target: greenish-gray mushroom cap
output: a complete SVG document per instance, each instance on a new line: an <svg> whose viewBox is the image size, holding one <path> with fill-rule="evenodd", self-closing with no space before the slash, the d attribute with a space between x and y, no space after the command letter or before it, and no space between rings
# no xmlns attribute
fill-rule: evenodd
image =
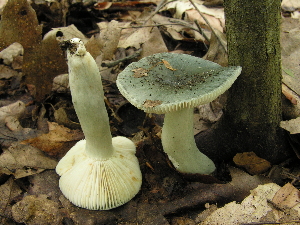
<svg viewBox="0 0 300 225"><path fill-rule="evenodd" d="M198 105L202 105L210 102L214 100L220 95L230 88L241 72L241 67L237 66L223 67L213 62L189 55L172 53L158 53L144 58L127 66L118 76L117 85L122 95L136 107L143 110L148 113L164 114L185 108L191 108Z"/></svg>

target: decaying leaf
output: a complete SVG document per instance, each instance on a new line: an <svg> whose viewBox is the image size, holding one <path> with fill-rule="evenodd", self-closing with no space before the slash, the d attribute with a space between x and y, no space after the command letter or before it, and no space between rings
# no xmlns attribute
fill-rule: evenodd
<svg viewBox="0 0 300 225"><path fill-rule="evenodd" d="M266 222L266 223L287 222L295 221L299 219L300 213L299 190L294 187L290 184L286 184L284 187L280 187L280 186L274 183L268 183L270 184L260 185L250 192L252 193L247 197L239 204L235 202L228 203L223 207L215 211L202 222L201 225L216 224L223 225L230 224L234 225L235 224Z"/></svg>
<svg viewBox="0 0 300 225"><path fill-rule="evenodd" d="M287 99L294 105L297 105L300 100L299 96L286 85L284 84L282 84L282 92Z"/></svg>
<svg viewBox="0 0 300 225"><path fill-rule="evenodd" d="M77 123L70 120L64 108L60 108L56 110L54 110L54 116L57 123L71 129L81 129L80 123Z"/></svg>
<svg viewBox="0 0 300 225"><path fill-rule="evenodd" d="M152 27L153 21L149 20L146 24L139 24L134 27L132 27L131 23L128 23L123 26L123 28L126 28L122 30L120 39L118 45L119 48L124 48L133 47L137 49L143 48L140 57L141 58L151 55L155 53L163 52L167 52L168 50L159 30L156 26ZM135 20L139 21L144 22L144 19L148 18L152 12L146 8L140 16Z"/></svg>
<svg viewBox="0 0 300 225"><path fill-rule="evenodd" d="M19 141L35 137L41 134L43 132L40 130L38 130L30 128L23 128L20 123L19 121L19 117L24 113L25 109L25 105L22 101L18 101L16 102L0 108L0 133L1 145L3 146L7 146L14 141Z"/></svg>
<svg viewBox="0 0 300 225"><path fill-rule="evenodd" d="M69 78L68 74L63 74L56 76L53 80L53 86L52 91L59 93L65 93L70 92L69 85Z"/></svg>
<svg viewBox="0 0 300 225"><path fill-rule="evenodd" d="M247 171L248 172L253 175L258 174L260 174L268 170L271 166L270 162L257 156L254 152L244 152L242 153L238 153L234 156L233 160L236 165L240 167L245 168Z"/></svg>
<svg viewBox="0 0 300 225"><path fill-rule="evenodd" d="M214 30L214 32L212 32L210 40L210 45L208 51L203 58L204 59L215 62L221 65L222 66L228 66L228 62L227 45L226 35L220 31L218 30Z"/></svg>
<svg viewBox="0 0 300 225"><path fill-rule="evenodd" d="M165 67L170 70L172 71L176 71L178 69L175 69L171 66L169 62L163 59L162 60L162 61Z"/></svg>
<svg viewBox="0 0 300 225"><path fill-rule="evenodd" d="M145 107L147 107L151 108L162 104L162 101L158 100L146 100L143 105Z"/></svg>
<svg viewBox="0 0 300 225"><path fill-rule="evenodd" d="M17 101L17 102L10 104L6 106L4 106L0 108L0 123L2 123L4 122L6 117L13 116L11 117L19 118L19 116L23 114L25 110L25 103L24 103L21 101Z"/></svg>
<svg viewBox="0 0 300 225"><path fill-rule="evenodd" d="M36 88L36 97L37 101L43 99L45 95L50 93L51 90L52 80L56 75L63 73L67 71L67 65L66 65L63 53L59 47L55 36L52 36L42 41L42 27L39 23L35 11L27 0L10 0L5 6L1 17L0 28L0 50L2 50L15 42L20 43L24 49L24 53L22 71L26 81L29 84L33 84Z"/></svg>
<svg viewBox="0 0 300 225"><path fill-rule="evenodd" d="M41 172L46 169L53 169L56 167L57 161L46 156L43 152L36 148L31 146L17 143L13 143L9 148L5 149L3 153L0 156L0 173L9 174L7 175L13 174L15 178L19 178L24 177Z"/></svg>
<svg viewBox="0 0 300 225"><path fill-rule="evenodd" d="M179 19L183 18L183 14L185 16L184 20L188 21L192 21L192 22L196 20L198 21L200 25L204 25L207 26L207 24L205 20L200 16L197 10L195 10L193 5L188 1L173 1L175 2L171 2L161 9L161 11L163 11L167 10L171 12L173 12L173 17ZM213 8L207 7L202 4L196 3L195 3L195 4L199 10L209 22L211 26L222 31L225 26L225 22L224 9L222 8Z"/></svg>
<svg viewBox="0 0 300 225"><path fill-rule="evenodd" d="M10 216L11 205L10 202L11 200L22 193L22 191L15 183L14 178L11 177L11 178L2 185L0 187L0 214L3 216Z"/></svg>
<svg viewBox="0 0 300 225"><path fill-rule="evenodd" d="M281 121L280 123L280 127L281 127L286 130L291 134L296 134L300 133L300 117L297 117L299 118L288 120L290 121Z"/></svg>
<svg viewBox="0 0 300 225"><path fill-rule="evenodd" d="M284 209L288 208L292 208L298 204L300 203L300 199L299 194L300 194L299 190L289 183L287 183L276 193L272 200L272 202L278 206L280 208ZM300 215L300 212L299 213Z"/></svg>
<svg viewBox="0 0 300 225"><path fill-rule="evenodd" d="M138 78L146 76L148 76L148 71L150 70L142 68L138 68L131 71L134 72L133 77Z"/></svg>
<svg viewBox="0 0 300 225"><path fill-rule="evenodd" d="M83 134L81 131L77 130L70 130L70 129L58 124L54 122L48 122L49 128L49 133L43 134L35 138L29 139L22 142L22 143L27 144L29 144L51 155L55 156L63 154L67 151L78 141L84 138Z"/></svg>
<svg viewBox="0 0 300 225"><path fill-rule="evenodd" d="M243 224L241 223L259 222L262 217L266 216L269 211L272 211L272 207L269 205L268 200L271 200L275 194L280 188L280 186L271 182L270 184L260 185L255 189L251 191L251 195L247 197L239 204L235 202L228 203L223 207L215 211L209 216L205 220L205 221L199 224L204 225L209 225L213 224L224 225L229 224L234 225Z"/></svg>
<svg viewBox="0 0 300 225"><path fill-rule="evenodd" d="M36 196L32 195L28 195L18 202L12 207L12 213L14 220L20 223L24 223L29 225L46 224L62 224L62 214L59 210L59 204L51 200L47 199L47 195L42 195Z"/></svg>
<svg viewBox="0 0 300 225"><path fill-rule="evenodd" d="M121 34L121 29L118 21L112 20L113 21L99 23L98 25L100 29L100 35L98 39L100 43L99 47L100 47L101 52L102 56L102 60L112 60L114 56L118 46L119 41Z"/></svg>
<svg viewBox="0 0 300 225"><path fill-rule="evenodd" d="M10 45L2 51L0 53L0 57L3 61L3 63L7 65L11 65L15 57L22 55L23 55L23 50L24 52L22 45L19 43L15 42Z"/></svg>

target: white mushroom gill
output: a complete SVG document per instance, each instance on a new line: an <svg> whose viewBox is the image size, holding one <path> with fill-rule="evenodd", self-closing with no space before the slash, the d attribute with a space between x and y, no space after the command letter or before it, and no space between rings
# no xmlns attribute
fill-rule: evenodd
<svg viewBox="0 0 300 225"><path fill-rule="evenodd" d="M133 142L127 138L123 137L116 137L112 138L109 125L109 120L104 102L104 95L100 73L95 61L92 57L86 50L82 41L78 38L74 38L64 43L67 53L69 72L69 80L73 104L86 139L78 142L59 162L56 168L56 172L60 175L59 185L62 192L71 202L77 206L93 210L108 210L119 206L129 201L137 194L141 187L142 177L138 161L135 155L136 148Z"/></svg>

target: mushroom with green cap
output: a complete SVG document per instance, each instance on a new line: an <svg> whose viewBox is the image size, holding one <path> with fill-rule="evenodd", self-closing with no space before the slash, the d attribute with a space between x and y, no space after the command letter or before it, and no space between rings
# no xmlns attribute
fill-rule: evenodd
<svg viewBox="0 0 300 225"><path fill-rule="evenodd" d="M193 132L193 108L198 105L202 105L211 102L230 88L241 72L241 67L237 66L223 67L213 62L185 54L167 53L158 53L144 58L127 66L118 76L117 81L118 88L122 95L131 103L138 108L143 110L148 113L165 114L161 137L164 150L175 167L179 172L186 173L210 174L215 170L215 166L212 160L198 150L195 142Z"/></svg>
<svg viewBox="0 0 300 225"><path fill-rule="evenodd" d="M142 181L142 177L138 160L135 155L136 148L134 143L126 137L112 137L109 124L109 120L104 101L104 95L100 73L96 63L93 58L86 50L82 41L76 37L62 43L62 47L67 49L67 55L69 71L69 80L73 104L83 131L85 135L85 139L76 143L59 162L56 168L56 172L60 175L59 185L62 192L69 200L77 206L93 210L108 210L119 206L129 201L137 194L140 189Z"/></svg>

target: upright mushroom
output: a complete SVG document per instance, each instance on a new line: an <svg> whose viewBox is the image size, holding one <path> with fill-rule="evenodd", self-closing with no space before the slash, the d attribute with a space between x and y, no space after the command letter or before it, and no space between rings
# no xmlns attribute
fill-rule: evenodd
<svg viewBox="0 0 300 225"><path fill-rule="evenodd" d="M127 66L118 76L117 81L117 86L124 97L136 107L143 110L148 113L165 114L164 124L162 130L162 144L164 150L175 167L180 172L187 173L211 174L215 169L215 165L207 156L200 152L196 145L193 134L193 107L211 102L228 89L233 83L239 75L241 71L241 67L223 67L215 63L199 58L184 54L164 53L159 53L144 58Z"/></svg>
<svg viewBox="0 0 300 225"><path fill-rule="evenodd" d="M74 107L86 139L80 141L73 147L69 151L59 162L56 168L56 172L60 175L59 185L62 192L69 200L77 206L93 210L106 210L117 207L131 200L140 190L142 179L138 161L135 155L135 146L132 141L124 137L116 137L112 138L109 125L109 120L104 102L104 96L101 78L97 65L91 55L87 52L83 43L80 39L75 38L63 43L62 46L67 49L67 55L69 71L69 81Z"/></svg>

